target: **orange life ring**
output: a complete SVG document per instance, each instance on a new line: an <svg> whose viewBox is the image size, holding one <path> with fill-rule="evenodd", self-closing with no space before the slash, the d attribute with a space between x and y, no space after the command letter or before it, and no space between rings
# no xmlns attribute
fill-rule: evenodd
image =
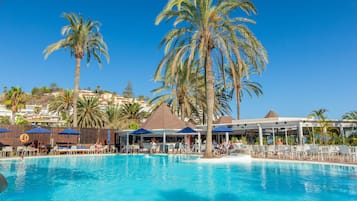
<svg viewBox="0 0 357 201"><path fill-rule="evenodd" d="M20 137L20 141L24 143L28 142L29 140L29 135L27 134L21 134Z"/></svg>

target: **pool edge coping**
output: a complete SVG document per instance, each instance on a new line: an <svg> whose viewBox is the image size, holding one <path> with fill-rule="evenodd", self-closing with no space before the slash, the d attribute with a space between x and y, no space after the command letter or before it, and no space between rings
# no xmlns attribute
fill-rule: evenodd
<svg viewBox="0 0 357 201"><path fill-rule="evenodd" d="M272 162L293 163L299 163L316 164L329 165L344 166L357 167L357 164L345 163L331 162L325 161L327 162L321 161L313 161L293 160L276 159L256 158L252 157L250 162ZM0 158L0 162L3 161L16 160L20 161L24 159L45 158L69 157L75 157L102 156L106 156L127 155L148 155L143 153L137 154L129 154L123 153L125 154L119 153L121 154L115 153L108 153L106 154L88 154L68 155L54 155L34 156L28 156L23 158L19 157ZM170 156L170 154L157 154L158 155L165 155ZM179 155L183 155L181 154L176 154ZM155 155L157 155L156 154L152 154Z"/></svg>

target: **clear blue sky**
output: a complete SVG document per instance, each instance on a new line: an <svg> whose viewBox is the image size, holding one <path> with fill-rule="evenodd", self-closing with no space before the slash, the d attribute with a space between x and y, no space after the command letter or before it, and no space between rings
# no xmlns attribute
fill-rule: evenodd
<svg viewBox="0 0 357 201"><path fill-rule="evenodd" d="M68 51L57 51L44 61L42 51L46 46L61 39L60 30L68 22L60 16L65 12L80 13L102 23L101 32L108 45L111 59L109 64L104 63L101 69L94 61L87 67L83 62L81 74L80 87L94 89L98 84L103 89L113 91L121 94L129 80L132 83L135 95L154 96L149 92L159 85L152 81L153 74L163 54L157 45L170 28L171 24L154 25L155 18L166 3L166 0L138 0L134 1L114 0L58 0L54 1L36 0L0 0L0 76L0 87L20 86L29 93L33 87L48 86L53 82L64 88L73 88L75 62ZM357 110L357 4L357 0L268 0L254 0L259 12L254 18L258 23L250 27L268 51L270 62L262 76L253 79L263 85L264 95L259 98L245 98L242 103L242 118L261 118L272 108L281 116L306 117L313 109L328 108L328 118L338 119L347 111ZM234 101L232 106L234 118L236 114Z"/></svg>

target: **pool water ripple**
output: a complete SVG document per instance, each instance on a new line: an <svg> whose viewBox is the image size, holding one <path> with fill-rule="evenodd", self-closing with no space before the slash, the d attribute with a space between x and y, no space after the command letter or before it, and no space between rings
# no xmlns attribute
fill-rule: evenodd
<svg viewBox="0 0 357 201"><path fill-rule="evenodd" d="M349 176L357 174L357 166L348 166L313 164L270 162L265 161L248 163L210 164L184 162L195 158L194 156L174 155L118 155L116 156L85 156L41 158L26 158L23 163L17 160L9 161L0 161L0 170L10 182L7 190L0 194L0 200L12 201L23 200L78 201L82 200L95 201L107 200L154 201L206 201L283 200L294 200L298 201L309 200L313 201L324 200L336 200L357 201L357 177Z"/></svg>

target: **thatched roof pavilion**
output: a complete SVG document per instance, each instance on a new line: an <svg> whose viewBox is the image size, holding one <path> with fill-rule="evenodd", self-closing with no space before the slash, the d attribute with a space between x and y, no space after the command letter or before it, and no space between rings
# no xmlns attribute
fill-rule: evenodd
<svg viewBox="0 0 357 201"><path fill-rule="evenodd" d="M149 129L147 130L154 129L181 129L185 127L186 126L184 121L180 120L176 115L172 114L172 113L169 107L165 104L161 104L157 109L153 111L151 115L147 120L144 124L143 122L142 128Z"/></svg>

